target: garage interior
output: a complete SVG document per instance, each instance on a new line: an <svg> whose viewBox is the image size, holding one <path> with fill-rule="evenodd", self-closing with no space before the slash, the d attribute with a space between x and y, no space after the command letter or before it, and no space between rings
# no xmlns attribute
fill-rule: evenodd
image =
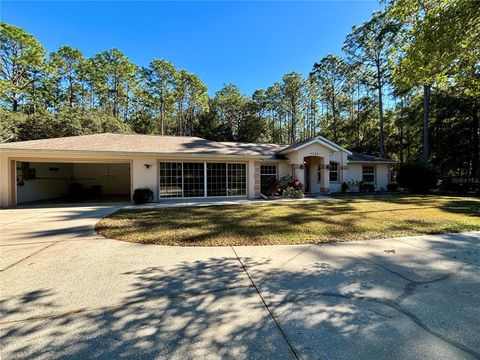
<svg viewBox="0 0 480 360"><path fill-rule="evenodd" d="M130 201L131 186L130 163L93 163L73 162L69 163L39 162L26 162L16 161L16 185L17 192L16 196L17 204L23 204L42 201L71 202L129 201Z"/></svg>

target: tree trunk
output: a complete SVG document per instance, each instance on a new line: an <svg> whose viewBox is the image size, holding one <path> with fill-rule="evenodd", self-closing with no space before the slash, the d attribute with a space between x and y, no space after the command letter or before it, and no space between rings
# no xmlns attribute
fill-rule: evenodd
<svg viewBox="0 0 480 360"><path fill-rule="evenodd" d="M18 100L16 94L14 93L12 97L12 109L15 113L16 112L18 111Z"/></svg>
<svg viewBox="0 0 480 360"><path fill-rule="evenodd" d="M431 84L425 84L423 88L424 92L423 117L423 147L422 160L424 164L428 163L429 157L429 120L430 96Z"/></svg>
<svg viewBox="0 0 480 360"><path fill-rule="evenodd" d="M400 147L399 151L400 159L400 163L402 163L404 162L403 149L404 146L403 141L404 134L403 133L404 128L403 124L404 123L400 124L400 136L399 140L400 144L399 143Z"/></svg>
<svg viewBox="0 0 480 360"><path fill-rule="evenodd" d="M69 72L69 105L70 109L73 108L73 80L71 75Z"/></svg>
<svg viewBox="0 0 480 360"><path fill-rule="evenodd" d="M161 135L164 135L164 119L163 115L164 111L164 99L163 88L163 84L161 85L160 96L160 129Z"/></svg>
<svg viewBox="0 0 480 360"><path fill-rule="evenodd" d="M471 177L475 180L479 177L480 171L479 150L480 152L479 145L479 139L480 135L479 130L479 123L480 119L478 117L478 108L474 105L472 116L472 125L473 147L472 166Z"/></svg>
<svg viewBox="0 0 480 360"><path fill-rule="evenodd" d="M379 70L378 69L377 74L378 93L379 99L378 107L379 109L379 156L383 158L385 156L384 137L384 131L383 127L384 123L383 106L383 96L381 79Z"/></svg>
<svg viewBox="0 0 480 360"><path fill-rule="evenodd" d="M357 87L357 126L356 143L357 151L359 151L360 147L360 82L358 82Z"/></svg>
<svg viewBox="0 0 480 360"><path fill-rule="evenodd" d="M333 122L333 140L336 144L337 140L337 130L336 111L335 96L333 93L332 98L332 104Z"/></svg>
<svg viewBox="0 0 480 360"><path fill-rule="evenodd" d="M130 88L129 83L127 83L126 88L126 100L125 98L126 103L125 105L124 120L126 121L128 120L129 104L129 94Z"/></svg>

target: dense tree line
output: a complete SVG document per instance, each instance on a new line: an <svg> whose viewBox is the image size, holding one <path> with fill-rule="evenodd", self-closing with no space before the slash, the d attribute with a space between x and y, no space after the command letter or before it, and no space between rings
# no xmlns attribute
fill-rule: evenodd
<svg viewBox="0 0 480 360"><path fill-rule="evenodd" d="M354 151L389 157L403 161L423 160L437 166L443 175L479 176L480 52L480 1L389 0L382 12L377 12L364 24L353 27L343 46L343 56L327 55L314 64L308 77L293 71L266 89L258 89L250 96L244 95L235 84L227 84L212 97L208 96L206 85L194 74L176 67L167 60L155 59L146 67L135 66L118 48L105 51L86 59L80 51L64 45L49 55L35 38L19 28L5 23L1 23L0 42L1 67L0 72L0 137L12 141L103 132L131 132L151 134L198 136L223 141L292 143L320 134Z"/></svg>

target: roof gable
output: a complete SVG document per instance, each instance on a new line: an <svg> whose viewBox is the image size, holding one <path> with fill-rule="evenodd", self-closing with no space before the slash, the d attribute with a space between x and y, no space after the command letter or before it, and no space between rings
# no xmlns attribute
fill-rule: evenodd
<svg viewBox="0 0 480 360"><path fill-rule="evenodd" d="M285 154L293 151L297 151L305 147L315 143L318 143L326 147L330 150L335 151L343 151L350 155L353 153L335 143L319 135L319 136L314 137L289 146L285 148L278 152L280 154Z"/></svg>

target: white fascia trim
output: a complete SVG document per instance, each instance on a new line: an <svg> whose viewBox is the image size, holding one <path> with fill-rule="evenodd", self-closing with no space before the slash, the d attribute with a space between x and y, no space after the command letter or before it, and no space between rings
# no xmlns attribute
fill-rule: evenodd
<svg viewBox="0 0 480 360"><path fill-rule="evenodd" d="M360 161L356 160L358 161L348 161L347 165L348 164L398 164L401 162L392 160L386 161Z"/></svg>

